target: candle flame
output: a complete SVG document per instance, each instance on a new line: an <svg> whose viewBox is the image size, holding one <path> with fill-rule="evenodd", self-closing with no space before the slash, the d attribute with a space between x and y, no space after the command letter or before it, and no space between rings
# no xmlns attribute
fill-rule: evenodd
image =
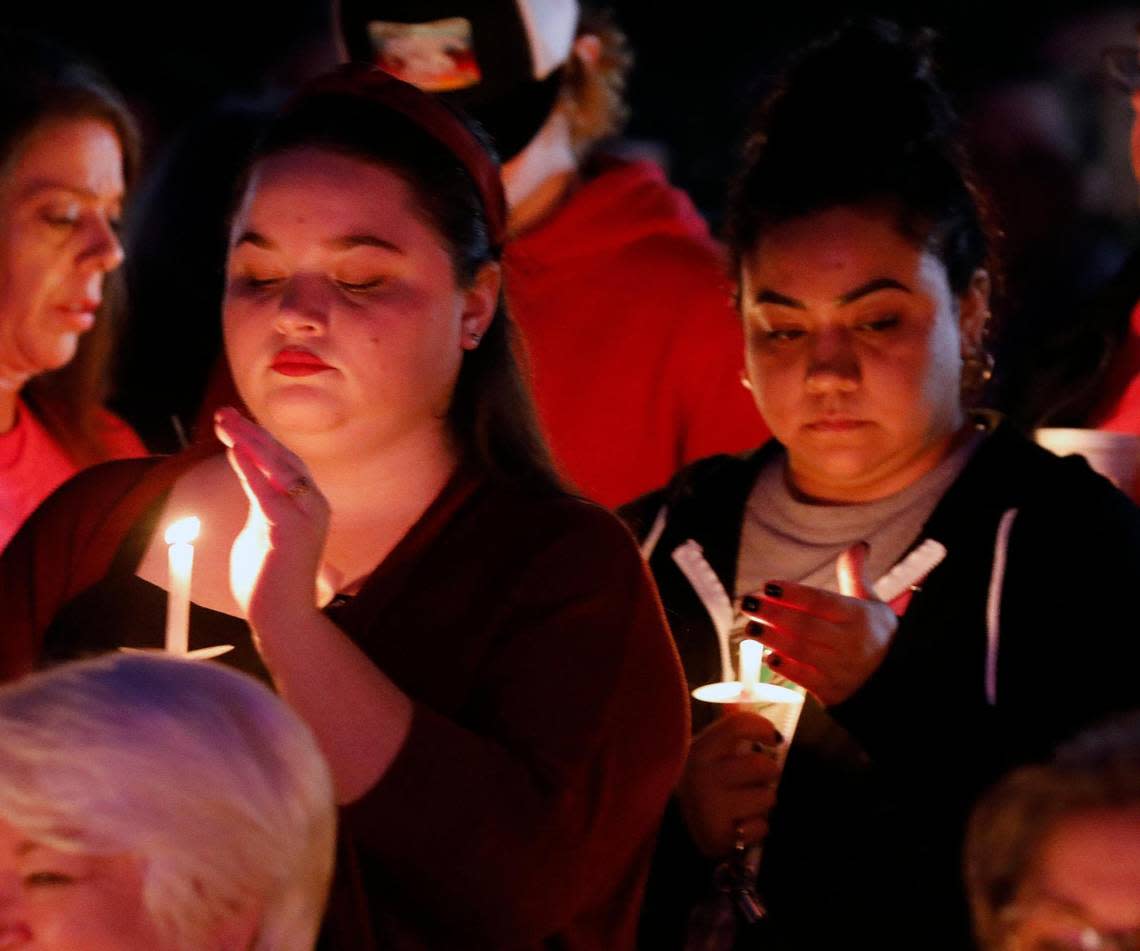
<svg viewBox="0 0 1140 951"><path fill-rule="evenodd" d="M201 525L200 519L194 515L172 522L167 528L164 535L165 541L168 545L183 543L191 543L196 540L199 534Z"/></svg>

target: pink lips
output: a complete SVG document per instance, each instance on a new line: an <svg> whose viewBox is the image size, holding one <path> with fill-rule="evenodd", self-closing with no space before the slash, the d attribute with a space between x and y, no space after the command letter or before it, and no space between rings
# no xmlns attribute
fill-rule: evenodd
<svg viewBox="0 0 1140 951"><path fill-rule="evenodd" d="M807 428L815 431L828 433L832 432L837 433L854 431L866 425L865 421L853 418L837 417L830 417L815 420L807 424Z"/></svg>
<svg viewBox="0 0 1140 951"><path fill-rule="evenodd" d="M309 351L297 348L285 348L277 353L271 365L272 370L286 376L296 377L313 375L332 368L317 356Z"/></svg>
<svg viewBox="0 0 1140 951"><path fill-rule="evenodd" d="M94 325L96 312L101 304L100 299L86 299L70 304L66 304L58 308L67 327L76 332L83 332L90 329Z"/></svg>

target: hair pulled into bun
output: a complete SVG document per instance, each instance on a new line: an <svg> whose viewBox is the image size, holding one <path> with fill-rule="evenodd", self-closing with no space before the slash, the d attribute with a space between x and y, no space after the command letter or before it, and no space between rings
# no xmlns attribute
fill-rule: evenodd
<svg viewBox="0 0 1140 951"><path fill-rule="evenodd" d="M968 168L955 112L935 73L932 49L935 35L926 29L907 36L895 23L873 19L852 20L831 35L804 48L787 65L771 95L761 105L748 130L742 162L730 190L726 234L737 274L743 257L753 251L772 226L839 206L880 205L894 211L901 232L934 254L944 263L953 292L963 293L977 268L986 266L991 247L982 204Z"/></svg>

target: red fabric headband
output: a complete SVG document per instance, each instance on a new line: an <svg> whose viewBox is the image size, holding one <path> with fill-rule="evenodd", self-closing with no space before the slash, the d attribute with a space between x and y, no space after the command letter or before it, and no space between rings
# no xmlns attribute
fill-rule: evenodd
<svg viewBox="0 0 1140 951"><path fill-rule="evenodd" d="M459 115L449 104L371 65L353 62L343 65L305 85L292 102L297 103L315 95L338 93L368 100L388 108L409 120L442 145L458 159L473 181L479 193L487 222L490 241L496 252L501 251L507 236L507 206L497 161Z"/></svg>

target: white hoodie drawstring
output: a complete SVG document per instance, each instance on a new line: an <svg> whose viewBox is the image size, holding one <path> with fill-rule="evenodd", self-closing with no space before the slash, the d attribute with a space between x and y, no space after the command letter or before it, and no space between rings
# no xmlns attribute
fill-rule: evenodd
<svg viewBox="0 0 1140 951"><path fill-rule="evenodd" d="M1004 511L1000 521L995 540L994 555L986 608L986 627L987 639L984 686L987 703L991 706L997 706L997 666L1000 643L1000 623L1001 597L1008 552L1009 539L1013 523L1019 511L1016 507Z"/></svg>

